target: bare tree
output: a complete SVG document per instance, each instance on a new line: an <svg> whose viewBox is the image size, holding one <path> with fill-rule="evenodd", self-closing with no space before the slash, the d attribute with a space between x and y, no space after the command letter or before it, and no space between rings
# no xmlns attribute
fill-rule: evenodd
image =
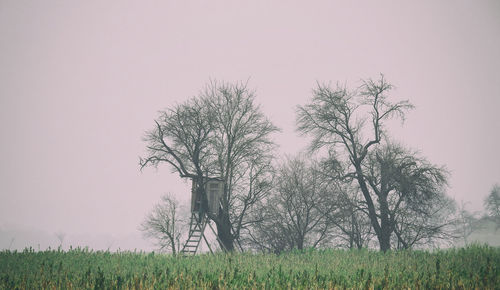
<svg viewBox="0 0 500 290"><path fill-rule="evenodd" d="M487 217L491 220L495 222L497 231L500 227L500 185L496 184L495 184L491 190L489 194L485 199L484 201L484 205L486 210Z"/></svg>
<svg viewBox="0 0 500 290"><path fill-rule="evenodd" d="M380 219L384 221L386 233L389 237L394 233L398 236L398 241L405 249L424 241L429 242L433 240L450 238L451 232L453 207L449 208L449 201L444 192L447 185L448 172L443 167L439 167L429 163L426 159L400 145L389 143L377 148L368 155L365 178L370 188L377 198Z"/></svg>
<svg viewBox="0 0 500 290"><path fill-rule="evenodd" d="M230 251L234 250L234 241L239 239L241 228L253 222L246 218L258 200L262 199L269 191L270 187L272 150L274 145L269 136L278 130L262 113L259 107L254 104L255 94L248 90L246 84L231 84L211 82L199 96L173 109L162 113L155 129L147 133L145 140L148 144L148 156L140 160L141 169L148 165L157 166L162 163L166 163L183 178L190 178L196 181L198 194L202 197L201 210L216 223L218 237L223 249ZM219 178L225 183L218 216L207 211L208 203L205 187L206 181L211 178Z"/></svg>
<svg viewBox="0 0 500 290"><path fill-rule="evenodd" d="M346 247L350 249L356 248L360 249L367 246L373 237L373 231L368 217L365 213L365 208L363 207L362 196L360 196L359 191L349 183L336 180L332 185L336 189L329 191L332 195L325 197L324 205L319 207L322 212L327 216L328 220L334 227L334 236L337 246Z"/></svg>
<svg viewBox="0 0 500 290"><path fill-rule="evenodd" d="M365 179L371 192L376 198L375 204L378 217L386 220L386 225L390 232L389 237L398 248L409 248L417 246L434 244L454 238L455 212L453 201L444 194L448 174L445 169L431 164L417 154L397 144L385 143L369 153L363 165L365 172ZM360 248L366 245L372 239L372 234L367 203L356 184L351 184L353 178L345 172L341 162L337 161L331 156L323 161L322 171L337 187L329 204L338 205L325 212L344 236L338 236L351 247L355 246Z"/></svg>
<svg viewBox="0 0 500 290"><path fill-rule="evenodd" d="M422 197L426 197L432 191L421 191L419 178L430 181L428 189L433 185L444 184L446 180L442 171L435 168L428 168L426 173L420 176L407 175L407 171L415 168L413 162L396 164L387 163L390 159L379 158L381 153L372 155L372 159L378 162L378 171L371 172L373 167L367 166L367 156L376 149L383 139L385 127L384 122L393 117L398 117L404 120L405 113L414 107L407 101L393 103L388 100L388 93L393 87L382 77L377 81L367 80L357 89L350 91L345 87L337 85L336 89L320 84L314 89L312 103L298 107L298 130L304 134L311 134L313 138L311 145L311 150L315 151L325 147L332 153L344 153L346 157L345 161L339 162L339 166L345 166L346 175L342 178L352 178L356 181L363 196L363 203L382 251L388 251L391 247L391 239L395 226L395 216L390 212L397 212L403 200L415 201ZM392 202L390 192L395 192L401 202ZM418 173L420 169L416 168L414 173ZM400 176L395 176L399 169ZM426 175L430 175L430 179L426 179ZM395 207L391 211L390 204ZM405 157L401 156L403 162Z"/></svg>
<svg viewBox="0 0 500 290"><path fill-rule="evenodd" d="M201 97L199 98L193 98L182 104L161 112L159 118L155 121L156 125L154 129L147 132L144 141L147 142L147 156L144 158L140 158L140 163L141 169L149 165L157 167L159 164L166 163L171 166L172 171L178 173L181 178L191 178L198 181L204 177L204 173L208 171L212 161L210 146L211 142L210 135L213 131L214 127L214 121L213 112L208 109L206 98Z"/></svg>
<svg viewBox="0 0 500 290"><path fill-rule="evenodd" d="M346 169L349 167L338 157L334 151L329 151L328 157L322 159L317 169L322 178L329 188L329 194L325 195L324 200L317 208L328 217L328 223L332 223L335 228L334 241L337 246L351 248L356 248L360 249L368 246L374 236L370 220L366 214L367 210L358 186L353 182L353 178L347 174Z"/></svg>
<svg viewBox="0 0 500 290"><path fill-rule="evenodd" d="M221 201L221 209L217 217L212 217L216 224L219 237L223 242L226 249L233 250L233 241L239 238L242 227L251 224L253 220L247 218L249 211L253 210L257 201L262 199L269 193L271 186L272 170L271 163L274 144L269 136L279 130L263 114L258 106L254 104L255 94L247 88L246 84L237 84L213 83L206 91L207 97L210 101L210 107L214 113L216 120L214 139L214 151L217 155L215 175L221 177L224 182L224 191Z"/></svg>
<svg viewBox="0 0 500 290"><path fill-rule="evenodd" d="M440 246L444 244L451 244L458 236L456 232L456 227L457 221L455 204L453 200L446 196L436 195L431 202L427 202L423 210L416 210L411 207L406 206L402 206L397 214L394 231L395 234L394 241L398 249L404 249L420 247Z"/></svg>
<svg viewBox="0 0 500 290"><path fill-rule="evenodd" d="M468 238L472 233L480 228L480 221L479 216L477 212L471 212L466 209L466 204L462 201L459 206L458 211L458 216L457 220L456 229L457 235L463 239L464 243L466 246L469 242Z"/></svg>
<svg viewBox="0 0 500 290"><path fill-rule="evenodd" d="M321 178L314 164L306 161L304 157L295 157L288 160L279 167L275 181L275 187L273 193L262 208L262 222L255 225L251 232L253 243L261 249L274 252L280 252L284 250L297 249L301 250L307 247L317 247L326 243L332 238L332 224L328 222L328 217L321 211L319 207L327 208L323 205L327 202L326 197L328 188Z"/></svg>
<svg viewBox="0 0 500 290"><path fill-rule="evenodd" d="M270 198L267 202L259 202L260 205L259 210L253 212L252 214L255 219L260 221L245 227L246 232L243 241L249 248L265 252L270 252L278 254L284 251L293 249L295 246L295 242L293 237L292 230L284 220L282 207L274 204L274 198Z"/></svg>
<svg viewBox="0 0 500 290"><path fill-rule="evenodd" d="M144 236L154 240L160 251L171 251L175 255L179 252L180 240L182 233L184 220L179 215L179 203L171 195L167 194L162 197L160 202L156 204L152 210L141 224L139 229L143 232Z"/></svg>

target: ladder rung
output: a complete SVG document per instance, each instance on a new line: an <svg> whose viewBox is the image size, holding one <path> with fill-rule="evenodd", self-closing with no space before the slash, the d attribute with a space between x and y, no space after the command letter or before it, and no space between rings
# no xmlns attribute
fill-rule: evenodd
<svg viewBox="0 0 500 290"><path fill-rule="evenodd" d="M199 247L203 236L203 231L204 231L208 221L205 219L200 220L200 216L194 213L192 213L191 220L189 230L189 235L187 241L186 241L182 250L183 253L195 254Z"/></svg>

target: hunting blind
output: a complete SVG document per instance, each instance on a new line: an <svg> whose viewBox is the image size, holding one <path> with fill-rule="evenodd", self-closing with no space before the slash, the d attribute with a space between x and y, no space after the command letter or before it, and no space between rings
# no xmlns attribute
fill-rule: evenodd
<svg viewBox="0 0 500 290"><path fill-rule="evenodd" d="M223 191L223 182L219 180L215 179L211 179L207 181L204 187L204 191L206 192L208 203L208 207L209 208L205 209L213 215L218 215L219 209L219 204ZM202 197L198 188L197 183L193 178L191 194L191 212L196 212L196 213L200 212L202 203Z"/></svg>
<svg viewBox="0 0 500 290"><path fill-rule="evenodd" d="M195 178L192 180L191 199L191 213L190 226L188 238L182 249L182 253L187 254L195 254L200 246L202 238L204 239L211 253L212 251L210 245L204 234L205 228L207 224L218 239L217 234L210 223L207 213L216 216L218 215L219 211L220 200L222 196L224 188L224 182L215 178L206 178L206 181L199 185ZM206 194L207 200L207 204L205 208L203 206L203 194ZM219 244L222 245L222 244L219 240Z"/></svg>

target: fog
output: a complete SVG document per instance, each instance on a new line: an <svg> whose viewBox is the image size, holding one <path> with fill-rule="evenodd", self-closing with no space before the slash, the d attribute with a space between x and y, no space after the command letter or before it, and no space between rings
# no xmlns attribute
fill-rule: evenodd
<svg viewBox="0 0 500 290"><path fill-rule="evenodd" d="M500 182L500 114L500 1L419 1L404 4L399 1L370 1L354 4L349 1L202 1L0 1L0 215L0 249L26 247L55 248L60 244L55 232L67 233L62 247L79 246L100 249L152 249L152 245L141 238L138 226L163 193L171 192L185 202L189 197L189 185L166 167L139 169L139 156L144 154L145 144L142 140L145 131L153 128L157 112L197 94L209 80L243 81L256 90L257 100L265 114L283 131L275 136L280 155L297 153L307 146L308 140L295 133L295 106L308 102L316 82L341 82L355 88L363 78L377 78L381 72L397 88L393 93L394 100L409 99L417 108L407 115L406 122L390 124L390 135L420 152L435 164L445 165L451 172L449 195L472 211L481 211L483 202L493 184Z"/></svg>

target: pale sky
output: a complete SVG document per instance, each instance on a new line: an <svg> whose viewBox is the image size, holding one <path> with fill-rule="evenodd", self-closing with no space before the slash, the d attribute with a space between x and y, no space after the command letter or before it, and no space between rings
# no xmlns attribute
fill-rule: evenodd
<svg viewBox="0 0 500 290"><path fill-rule="evenodd" d="M405 125L395 124L391 135L410 147L417 149L433 163L446 166L452 173L448 194L467 203L470 210L481 210L483 200L493 185L500 182L500 17L500 1L495 1L302 1L0 1L0 229L25 228L53 233L60 230L71 235L136 235L138 226L146 214L165 192L173 192L182 200L188 199L189 187L166 167L139 171L138 161L145 147L141 139L145 131L152 128L157 112L195 95L211 79L226 81L245 81L256 90L258 103L273 122L284 130L275 136L281 154L294 154L304 149L309 141L295 133L295 107L309 102L315 82L343 82L354 88L362 78L377 78L380 72L398 88L393 92L394 100L409 99L416 107L407 117Z"/></svg>

